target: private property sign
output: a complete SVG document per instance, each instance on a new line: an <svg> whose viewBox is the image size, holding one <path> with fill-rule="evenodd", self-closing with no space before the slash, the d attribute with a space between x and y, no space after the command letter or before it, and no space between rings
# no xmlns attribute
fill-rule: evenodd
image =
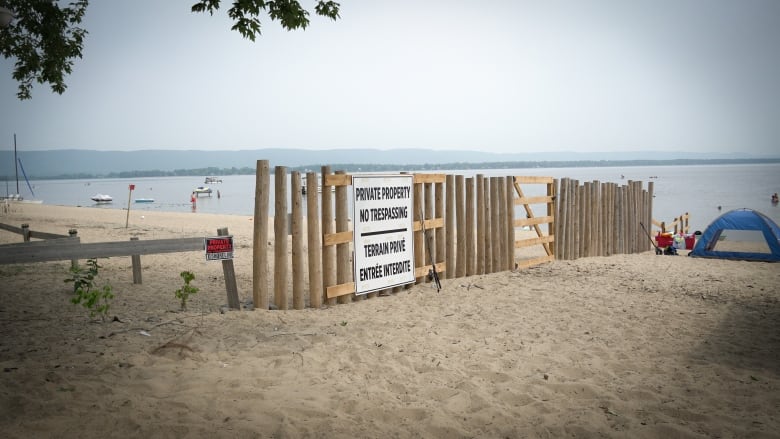
<svg viewBox="0 0 780 439"><path fill-rule="evenodd" d="M354 268L355 290L358 295L402 285L414 282L413 207L412 197L413 175L386 175L352 176L355 221L354 228Z"/></svg>
<svg viewBox="0 0 780 439"><path fill-rule="evenodd" d="M234 251L233 238L232 236L220 236L216 237L209 237L205 238L205 250L206 260L209 261L232 260Z"/></svg>

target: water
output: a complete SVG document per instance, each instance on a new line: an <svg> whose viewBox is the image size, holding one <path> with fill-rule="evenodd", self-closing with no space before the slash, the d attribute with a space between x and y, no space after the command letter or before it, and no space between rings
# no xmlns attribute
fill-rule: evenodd
<svg viewBox="0 0 780 439"><path fill-rule="evenodd" d="M624 184L631 180L642 181L645 190L649 181L654 182L653 216L655 220L670 222L676 217L687 212L691 215L690 223L692 230L702 230L719 215L729 210L744 207L758 210L780 224L780 207L770 204L771 193L780 192L780 164L753 164L749 165L708 165L684 166L553 168L437 171L437 173L461 174L469 178L479 173L486 176L527 175L577 179L581 183L594 180ZM209 185L214 191L211 196L198 196L194 209L189 197L195 188L204 184L204 177L155 177L122 179L44 180L31 181L36 197L46 204L109 209L126 209L128 205L128 185L135 184L135 189L130 197L131 211L166 211L242 215L253 216L255 175L222 176L223 182ZM97 205L89 199L97 193L110 194L114 199L112 204ZM523 188L527 196L539 195L544 192L544 185L531 185ZM154 198L154 203L133 203L135 198ZM8 191L15 192L15 183L8 182ZM269 206L273 214L274 199L271 192ZM21 194L30 198L25 186ZM271 175L271 188L275 179Z"/></svg>

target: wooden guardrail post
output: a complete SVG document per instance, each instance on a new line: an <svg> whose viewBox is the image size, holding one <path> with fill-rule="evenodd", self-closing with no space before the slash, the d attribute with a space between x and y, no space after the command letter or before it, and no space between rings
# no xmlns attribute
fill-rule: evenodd
<svg viewBox="0 0 780 439"><path fill-rule="evenodd" d="M331 190L331 186L325 185L326 177L331 174L331 167L322 165L321 172L322 181L321 186L321 218L322 236L333 234L335 231L334 223L333 198ZM322 254L323 285L328 286L336 285L336 250L334 245L323 246ZM329 298L325 297L327 304L331 306L337 303L337 297ZM326 290L323 286L323 295L327 296Z"/></svg>
<svg viewBox="0 0 780 439"><path fill-rule="evenodd" d="M287 228L287 176L286 167L282 166L276 166L274 171L275 177L275 183L274 244L274 302L278 310L288 310L287 289L287 276L288 272L287 259L287 237L288 233Z"/></svg>
<svg viewBox="0 0 780 439"><path fill-rule="evenodd" d="M268 160L258 160L256 166L255 197L255 202L253 232L253 297L254 309L268 310L268 288L269 284L268 267L268 238L270 169Z"/></svg>
<svg viewBox="0 0 780 439"><path fill-rule="evenodd" d="M452 270L445 261L446 246L445 231L445 227L438 227L435 231L435 252L437 268L442 266L444 267L445 275ZM445 218L444 184L441 182L436 182L434 189L435 217L440 218Z"/></svg>
<svg viewBox="0 0 780 439"><path fill-rule="evenodd" d="M515 267L515 229L514 225L515 217L514 213L515 209L514 196L514 177L510 176L506 176L505 179L504 191L505 207L506 251L506 270L513 270Z"/></svg>
<svg viewBox="0 0 780 439"><path fill-rule="evenodd" d="M455 177L451 174L447 174L445 178L446 208L445 222L446 226L446 259L447 269L445 273L447 279L451 279L456 277L455 272L455 260L456 256L455 245L456 224L455 211Z"/></svg>
<svg viewBox="0 0 780 439"><path fill-rule="evenodd" d="M78 259L71 259L71 268L74 270L78 269L78 265L79 265ZM77 230L75 229L69 229L69 238L76 239L77 237Z"/></svg>
<svg viewBox="0 0 780 439"><path fill-rule="evenodd" d="M240 310L240 303L239 301L237 285L233 261L232 259L222 260L223 273L225 280L228 303L229 309ZM218 231L218 236L229 236L228 228L220 228Z"/></svg>
<svg viewBox="0 0 780 439"><path fill-rule="evenodd" d="M466 246L465 203L465 195L464 187L465 183L463 175L455 175L455 192L456 224L456 239L457 247L455 261L456 265L455 276L459 278L466 276Z"/></svg>
<svg viewBox="0 0 780 439"><path fill-rule="evenodd" d="M304 298L304 268L303 245L302 202L302 185L301 176L299 171L293 171L291 174L291 192L292 210L291 214L292 250L292 278L293 308L299 310L303 309L305 305Z"/></svg>
<svg viewBox="0 0 780 439"><path fill-rule="evenodd" d="M318 183L315 172L307 172L306 177L307 209L307 228L308 250L308 266L310 302L310 307L317 309L322 306L323 295L322 264L321 254L322 250L322 240L318 215L319 211L318 204L318 193L317 189Z"/></svg>
<svg viewBox="0 0 780 439"><path fill-rule="evenodd" d="M471 276L475 274L476 260L475 235L475 199L474 195L475 187L475 183L474 178L465 178L465 201L466 205L465 214L465 227L466 237L465 241L467 254L466 259L466 265L465 276Z"/></svg>
<svg viewBox="0 0 780 439"><path fill-rule="evenodd" d="M336 208L336 232L345 232L349 231L348 194L348 186L340 185L335 188ZM336 280L339 285L348 283L351 278L350 246L350 242L336 244L336 259L337 263ZM337 301L340 304L350 303L353 299L354 293L338 296ZM347 174L342 169L334 173L340 175ZM323 188L323 193L325 192L325 188Z"/></svg>
<svg viewBox="0 0 780 439"><path fill-rule="evenodd" d="M484 261L485 265L483 273L488 274L493 272L492 259L492 239L491 200L490 194L491 192L491 178L488 177L483 179L483 206L484 208L483 215L485 219L483 226L484 226L483 234L484 238Z"/></svg>
<svg viewBox="0 0 780 439"><path fill-rule="evenodd" d="M26 224L21 224L22 233L24 242L30 242L30 235L29 224L24 223Z"/></svg>
<svg viewBox="0 0 780 439"><path fill-rule="evenodd" d="M132 266L133 284L142 284L142 271L141 260L140 255L131 255ZM136 241L140 239L137 236L129 238L132 241Z"/></svg>

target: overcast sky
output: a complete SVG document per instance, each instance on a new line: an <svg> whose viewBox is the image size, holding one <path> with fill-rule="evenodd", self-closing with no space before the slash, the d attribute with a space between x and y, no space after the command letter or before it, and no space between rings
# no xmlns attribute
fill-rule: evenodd
<svg viewBox="0 0 780 439"><path fill-rule="evenodd" d="M679 151L778 155L780 136L780 0L583 1L455 0L341 0L341 19L334 22L314 15L309 29L288 32L264 16L262 36L253 44L231 29L224 9L214 16L189 12L194 0L91 1L83 26L89 31L81 60L77 60L64 95L52 94L47 86L35 85L32 101L17 101L17 85L11 80L12 61L0 58L0 145L11 146L16 132L20 149L37 150L71 148L109 150L165 149L352 148L388 149L412 147L500 152L584 151Z"/></svg>

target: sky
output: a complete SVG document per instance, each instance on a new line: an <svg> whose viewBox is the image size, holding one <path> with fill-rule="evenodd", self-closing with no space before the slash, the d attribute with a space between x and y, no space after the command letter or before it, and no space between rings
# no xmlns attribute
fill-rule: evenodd
<svg viewBox="0 0 780 439"><path fill-rule="evenodd" d="M13 60L0 59L0 146L12 145L15 132L20 150L74 149L115 150L167 149L232 150L271 148L333 149L366 148L418 148L496 152L591 152L646 151L780 156L780 1L774 0L538 0L341 0L341 19L334 21L313 15L307 30L286 31L266 16L262 18L263 34L253 43L232 30L225 6L214 16L189 12L194 0L92 0L82 25L89 33L62 95L53 94L46 85L35 85L32 101L17 100L17 85L11 78ZM301 3L313 10L312 0Z"/></svg>

